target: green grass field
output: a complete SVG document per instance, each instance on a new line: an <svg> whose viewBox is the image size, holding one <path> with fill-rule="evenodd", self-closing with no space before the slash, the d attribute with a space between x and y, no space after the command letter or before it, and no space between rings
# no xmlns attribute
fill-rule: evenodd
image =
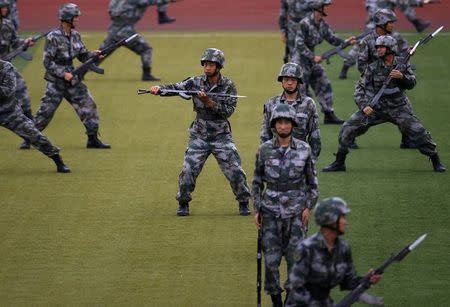
<svg viewBox="0 0 450 307"><path fill-rule="evenodd" d="M183 218L175 217L177 182L187 141L187 129L194 117L191 103L176 97L136 96L136 89L150 86L140 81L140 58L123 48L104 63L105 76L90 74L86 82L95 98L100 114L101 140L112 144L112 150L86 150L84 128L70 105L64 101L44 133L58 146L65 161L73 169L71 174L57 174L53 162L36 150L19 151L20 139L4 128L0 132L0 306L47 305L249 306L256 304L256 233L252 217L239 217L232 192L213 158L209 159L198 181L191 205L191 217ZM389 268L381 282L368 292L385 297L386 306L448 306L450 299L450 280L449 175L433 173L429 159L416 151L399 149L400 135L396 127L386 124L374 128L357 141L361 148L349 154L346 173L327 174L319 172L320 198L337 195L347 200L352 211L346 236L352 247L357 270L362 274L423 233L428 233L428 239L402 262ZM171 33L146 34L154 48L154 73L164 78L162 83L176 82L203 72L198 59L206 47L216 47L225 51L226 61L223 74L235 81L239 94L249 97L240 101L231 121L234 138L250 183L258 140L263 105L267 98L281 91L276 78L281 65L282 49L279 33ZM412 62L416 64L418 84L409 94L416 113L437 143L442 161L450 166L449 115L450 63L445 50L450 49L450 37L445 33L418 51ZM357 74L354 68L346 81L336 79L343 60L333 57L332 65L324 65L333 84L336 114L347 119L356 109L352 96ZM41 42L35 49L35 59L23 68L32 99L33 113L37 110L44 88ZM337 143L338 126L321 125L323 150L318 162L319 169L332 162ZM90 49L96 49L104 37L104 33L86 33L83 40ZM263 296L263 306L270 306L270 298ZM410 42L417 40L419 35L406 36ZM336 290L333 294L337 301L343 294ZM318 229L311 225L310 234ZM321 52L330 47L322 45Z"/></svg>

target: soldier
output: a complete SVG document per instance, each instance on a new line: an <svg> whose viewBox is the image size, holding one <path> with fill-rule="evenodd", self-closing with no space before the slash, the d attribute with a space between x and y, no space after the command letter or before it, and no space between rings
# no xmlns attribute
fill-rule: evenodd
<svg viewBox="0 0 450 307"><path fill-rule="evenodd" d="M290 53L294 48L295 44L295 38L296 32L299 22L311 12L311 11L308 5L308 0L281 0L279 18L279 27L281 31L282 35L282 40L285 45L285 55L283 60L286 64L292 57Z"/></svg>
<svg viewBox="0 0 450 307"><path fill-rule="evenodd" d="M419 120L411 111L405 91L413 88L416 84L416 80L409 63L403 63L402 59L396 57L397 45L395 38L388 36L379 36L376 41L376 46L379 59L368 66L355 88L355 98L360 110L352 115L342 126L339 136L338 151L336 155L336 161L323 169L323 172L346 171L345 161L349 144L356 137L366 132L369 127L388 122L395 124L412 141L422 154L429 156L432 162L434 171L439 172L445 172L445 167L441 163L434 143L429 132L423 127ZM376 107L371 107L370 103L388 77L392 79Z"/></svg>
<svg viewBox="0 0 450 307"><path fill-rule="evenodd" d="M168 16L167 13L168 8L168 4L166 3L164 4L159 4L157 5L158 17L158 22L159 24L172 23L176 21L176 18Z"/></svg>
<svg viewBox="0 0 450 307"><path fill-rule="evenodd" d="M430 0L381 0L380 2L381 8L390 8L391 10L395 10L395 7L398 7L408 20L408 21L412 23L418 32L421 32L431 25L431 21L427 20L422 20L417 17L414 7L420 7L426 4L430 3Z"/></svg>
<svg viewBox="0 0 450 307"><path fill-rule="evenodd" d="M287 63L282 66L278 78L278 82L281 82L284 92L279 95L270 98L264 106L263 116L263 120L260 131L260 144L272 139L273 135L272 128L270 123L274 109L281 104L287 104L293 107L296 113L296 125L293 130L293 137L306 142L310 145L313 159L317 160L321 150L321 142L319 124L319 120L314 101L310 97L301 94L299 88L302 81L302 72L300 66L294 63Z"/></svg>
<svg viewBox="0 0 450 307"><path fill-rule="evenodd" d="M99 49L102 49L107 46L117 42L136 33L135 25L143 16L148 6L152 5L168 3L168 0L146 0L134 1L110 0L109 5L109 13L112 22L108 30L108 34ZM142 76L142 81L160 81L160 78L152 75L152 55L153 47L142 37L140 36L125 46L132 51L141 56L142 69L143 73Z"/></svg>
<svg viewBox="0 0 450 307"><path fill-rule="evenodd" d="M11 14L10 11L11 6L7 0L0 0L0 8L1 14L0 18L1 22L0 41L0 58L2 58L14 49L18 48L21 44L26 44L31 47L34 44L31 37L24 39L20 39L16 30L16 28L12 20L8 19ZM15 95L24 113L29 119L33 120L30 98L26 83L20 73L16 70L13 71L16 73L16 90ZM25 140L21 145L19 149L30 149L30 143Z"/></svg>
<svg viewBox="0 0 450 307"><path fill-rule="evenodd" d="M41 131L47 127L64 97L72 105L86 129L86 134L88 135L87 148L97 148L108 149L112 147L108 144L104 144L98 139L99 119L96 105L86 85L72 74L73 68L73 59L76 58L83 62L92 56L99 53L99 51L89 52L82 41L80 35L75 29L78 22L78 18L81 14L79 7L73 3L69 3L61 6L59 10L59 18L61 22L61 26L53 30L47 35L44 50L44 64L46 71L44 78L47 82L46 90L34 120L37 128Z"/></svg>
<svg viewBox="0 0 450 307"><path fill-rule="evenodd" d="M252 184L252 197L254 202L255 222L257 227L262 233L261 241L265 261L265 275L264 288L267 294L271 295L273 306L282 306L279 269L283 254L287 263L288 273L293 263L293 252L295 248L306 236L309 214L316 202L318 195L318 184L315 165L310 146L306 143L293 137L293 128L297 126L297 115L295 109L287 104L278 104L273 111L270 123L276 132L273 138L260 145L256 155L255 169Z"/></svg>
<svg viewBox="0 0 450 307"><path fill-rule="evenodd" d="M331 307L335 304L330 296L330 290L339 285L342 290L351 290L357 287L363 277L356 276L356 271L353 263L351 250L349 245L341 236L345 233L347 224L347 215L350 211L345 201L337 196L321 200L314 210L315 221L320 227L320 231L299 244L293 254L294 262L287 281L286 286L288 293L285 307L298 306L311 306ZM371 304L382 305L382 298L371 297L367 293L362 293L367 302L369 297L375 299ZM380 280L381 275L373 274L370 278L370 283L375 284Z"/></svg>
<svg viewBox="0 0 450 307"><path fill-rule="evenodd" d="M191 194L194 190L196 180L210 154L214 155L222 171L228 180L239 205L239 212L241 216L249 215L248 202L250 194L245 173L241 166L240 157L231 135L231 127L228 119L235 111L237 99L233 97L208 96L208 93L216 93L236 95L236 89L233 82L221 74L221 70L224 66L225 59L222 51L215 48L209 48L204 51L200 61L204 71L203 75L192 77L178 83L150 87L151 94L158 95L163 90L185 90L198 91L197 95L193 96L193 108L196 113L196 118L191 125L189 130L190 138L185 154L183 166L179 178L179 190L176 197L179 203L179 207L177 211L178 216L189 216L189 203L192 199Z"/></svg>
<svg viewBox="0 0 450 307"><path fill-rule="evenodd" d="M313 12L302 20L296 34L295 43L295 48L292 61L302 66L303 76L305 94L310 83L314 91L321 106L322 111L325 115L324 124L340 124L344 122L335 115L333 107L331 83L325 73L323 68L320 64L322 60L321 55L314 55L314 47L322 42L324 39L331 44L336 46L341 45L345 41L337 37L323 18L327 16L326 11L327 6L331 4L331 0L311 0L308 5ZM356 43L355 37L353 36L348 39L352 44Z"/></svg>
<svg viewBox="0 0 450 307"><path fill-rule="evenodd" d="M69 173L70 169L64 163L59 153L59 149L51 144L47 137L40 132L34 125L33 121L23 114L21 107L19 106L15 95L16 91L16 78L17 72L11 63L0 60L0 125L10 130L21 137L28 140L36 148L54 161L57 167L57 172L64 173Z"/></svg>

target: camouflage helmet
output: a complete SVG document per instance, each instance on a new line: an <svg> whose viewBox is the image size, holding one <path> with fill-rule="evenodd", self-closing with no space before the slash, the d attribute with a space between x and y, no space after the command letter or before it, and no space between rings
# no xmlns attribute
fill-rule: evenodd
<svg viewBox="0 0 450 307"><path fill-rule="evenodd" d="M331 0L309 0L308 3L308 7L311 9L317 9L322 8L322 6L330 5L332 4Z"/></svg>
<svg viewBox="0 0 450 307"><path fill-rule="evenodd" d="M217 63L222 69L224 66L225 59L224 54L222 51L216 48L207 48L204 52L201 58L201 65L203 66L205 61L208 61Z"/></svg>
<svg viewBox="0 0 450 307"><path fill-rule="evenodd" d="M81 14L81 12L78 6L78 5L71 3L66 3L60 7L58 16L61 21L71 22L74 17L82 15Z"/></svg>
<svg viewBox="0 0 450 307"><path fill-rule="evenodd" d="M331 225L337 222L342 215L349 214L350 210L347 206L346 202L340 197L331 197L323 200L319 202L314 211L315 220L318 225L322 226Z"/></svg>
<svg viewBox="0 0 450 307"><path fill-rule="evenodd" d="M399 53L398 52L397 47L397 42L395 38L391 36L387 35L382 35L377 38L375 43L375 47L379 46L383 46L388 48L395 54Z"/></svg>
<svg viewBox="0 0 450 307"><path fill-rule="evenodd" d="M296 112L294 108L291 105L287 104L279 104L274 108L270 121L270 122L272 129L275 125L276 120L281 118L290 119L293 125L293 126L297 126L296 116Z"/></svg>
<svg viewBox="0 0 450 307"><path fill-rule="evenodd" d="M393 22L397 21L397 19L396 14L392 10L385 8L384 9L380 9L376 11L373 17L373 23L374 21L375 25L380 26L387 24L389 22Z"/></svg>
<svg viewBox="0 0 450 307"><path fill-rule="evenodd" d="M290 62L291 63L287 63L282 66L278 76L278 81L281 82L284 76L285 77L290 77L297 78L299 82L302 82L302 72L301 68L298 64Z"/></svg>
<svg viewBox="0 0 450 307"><path fill-rule="evenodd" d="M0 0L0 8L7 7L9 8L10 2L9 4L9 0Z"/></svg>

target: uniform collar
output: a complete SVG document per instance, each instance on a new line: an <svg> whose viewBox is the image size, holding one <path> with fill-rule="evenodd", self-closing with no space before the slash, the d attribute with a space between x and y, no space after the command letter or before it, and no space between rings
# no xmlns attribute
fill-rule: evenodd
<svg viewBox="0 0 450 307"><path fill-rule="evenodd" d="M279 143L278 144L278 140L275 132L273 139L272 140L272 144L273 148L279 148L281 147ZM292 137L288 147L294 149L298 148L297 147L297 146L294 140L294 137Z"/></svg>

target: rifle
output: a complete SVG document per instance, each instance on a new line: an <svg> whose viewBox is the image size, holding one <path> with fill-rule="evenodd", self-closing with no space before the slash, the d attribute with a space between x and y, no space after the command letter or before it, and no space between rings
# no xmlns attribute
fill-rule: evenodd
<svg viewBox="0 0 450 307"><path fill-rule="evenodd" d="M173 96L177 95L184 99L189 100L190 100L191 96L193 96L197 95L198 91L188 90L178 90L164 89L160 89L159 95L162 96ZM211 97L221 97L240 98L244 98L248 96L234 95L220 93L206 92L207 95ZM144 94L151 93L151 91L146 89L138 89L137 92L138 95Z"/></svg>
<svg viewBox="0 0 450 307"><path fill-rule="evenodd" d="M333 49L327 51L321 55L321 58L326 61L327 64L330 64L329 58L336 54L339 54L342 58L346 59L350 58L348 54L344 52L344 49L351 45L350 41L346 41L339 46ZM356 38L357 42L363 38L373 31L371 30L364 32L358 36Z"/></svg>
<svg viewBox="0 0 450 307"><path fill-rule="evenodd" d="M32 61L32 55L29 55L31 54L25 52L28 48L29 47L27 43L22 43L19 47L7 54L2 58L3 61L7 61L10 62L17 56L19 56L28 61ZM32 43L36 42L47 35L50 32L43 32L43 33L36 35L31 38Z"/></svg>
<svg viewBox="0 0 450 307"><path fill-rule="evenodd" d="M261 229L258 230L257 243L257 278L256 282L257 300L257 307L261 307L261 282L262 262L262 238Z"/></svg>
<svg viewBox="0 0 450 307"><path fill-rule="evenodd" d="M415 52L418 47L427 43L443 29L443 25L436 30L432 33L416 42L416 43L413 47L413 48L408 51L404 59L402 64L406 64L409 60L410 58ZM378 104L380 99L385 92L387 87L391 81L393 79L389 76L383 83L381 88L380 89L372 99L368 106L369 106L373 109L375 109ZM395 70L399 65L392 69Z"/></svg>
<svg viewBox="0 0 450 307"><path fill-rule="evenodd" d="M426 238L427 234L423 234L411 244L408 245L404 248L397 254L393 255L389 258L379 267L365 276L363 278L359 285L346 296L345 296L343 300L338 303L335 307L348 307L358 300L359 296L367 290L371 286L370 281L371 276L376 274L378 275L383 273L388 266L395 262L399 262L402 260Z"/></svg>
<svg viewBox="0 0 450 307"><path fill-rule="evenodd" d="M100 56L106 56L108 55L123 45L127 44L136 38L139 34L135 34L127 38L125 38L102 49L101 49L99 53L92 56L87 60L71 72L76 78L74 79L83 80L84 76L88 71L92 71L98 74L104 74L104 69L97 66L100 60Z"/></svg>

